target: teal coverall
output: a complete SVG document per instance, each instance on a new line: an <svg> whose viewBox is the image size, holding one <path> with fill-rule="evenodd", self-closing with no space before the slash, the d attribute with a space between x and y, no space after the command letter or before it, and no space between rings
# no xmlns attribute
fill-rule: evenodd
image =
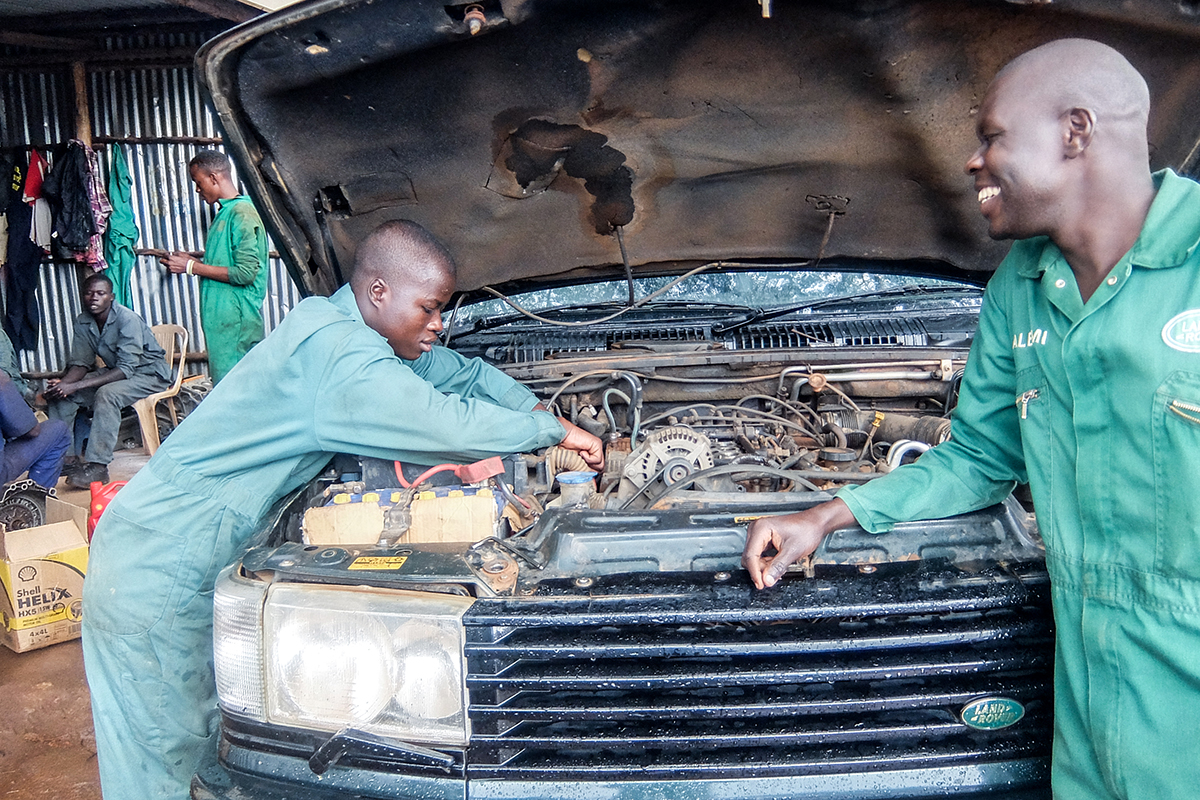
<svg viewBox="0 0 1200 800"><path fill-rule="evenodd" d="M559 443L566 431L550 413L531 411L537 400L527 389L494 368L437 346L413 362L398 359L383 337L365 325L348 285L329 298L308 298L299 303L272 334L250 352L169 437L145 467L113 498L95 532L84 589L83 648L92 702L102 787L105 800L183 800L195 770L215 758L218 723L212 661L212 595L216 574L239 554L274 501L314 477L334 453L345 452L422 464L475 460Z"/></svg>
<svg viewBox="0 0 1200 800"><path fill-rule="evenodd" d="M838 493L866 531L885 532L897 521L946 517L1000 501L1017 482L1029 481L1047 556L1057 633L1052 784L1057 800L1120 798L1191 800L1200 795L1200 186L1167 170L1154 175L1158 191L1139 238L1085 305L1071 270L1057 247L1044 237L1017 241L988 285L949 440L884 479Z"/></svg>
<svg viewBox="0 0 1200 800"><path fill-rule="evenodd" d="M266 233L259 215L248 197L238 196L220 201L219 209L208 231L202 264L227 267L229 282L202 278L200 290L201 318L208 354L210 374L214 384L220 381L247 352L265 336L262 312L268 277L268 253Z"/></svg>

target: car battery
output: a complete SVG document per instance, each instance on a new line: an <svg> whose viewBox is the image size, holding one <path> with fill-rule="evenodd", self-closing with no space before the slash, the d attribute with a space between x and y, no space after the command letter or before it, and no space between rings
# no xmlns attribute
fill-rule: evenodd
<svg viewBox="0 0 1200 800"><path fill-rule="evenodd" d="M419 492L405 509L403 505L410 495L402 490L386 490L335 494L326 505L308 509L302 526L303 542L312 545L388 545L437 542L476 542L496 534L503 502L491 489L450 485Z"/></svg>
<svg viewBox="0 0 1200 800"><path fill-rule="evenodd" d="M502 504L491 489L455 486L444 486L418 493L410 505L411 521L409 530L400 538L400 542L415 543L438 542L476 542L496 534Z"/></svg>

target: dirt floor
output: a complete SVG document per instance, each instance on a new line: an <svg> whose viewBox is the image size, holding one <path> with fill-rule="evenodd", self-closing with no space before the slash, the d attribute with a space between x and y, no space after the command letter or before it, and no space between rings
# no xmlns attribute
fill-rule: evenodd
<svg viewBox="0 0 1200 800"><path fill-rule="evenodd" d="M101 800L89 698L84 676L80 643L77 639L21 654L0 647L0 800L44 798L58 800Z"/></svg>
<svg viewBox="0 0 1200 800"><path fill-rule="evenodd" d="M0 646L0 800L101 800L97 767L89 696L84 675L80 642L75 640L19 654ZM148 459L140 449L119 451L110 467L110 480L128 480ZM56 490L61 499L87 508L89 492L70 489L62 480Z"/></svg>

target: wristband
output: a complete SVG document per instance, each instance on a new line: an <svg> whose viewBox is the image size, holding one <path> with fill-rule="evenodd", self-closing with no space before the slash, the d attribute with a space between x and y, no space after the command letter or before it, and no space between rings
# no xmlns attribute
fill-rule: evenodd
<svg viewBox="0 0 1200 800"><path fill-rule="evenodd" d="M193 269L194 263L193 259L188 259L186 263L186 268L185 270L187 275L192 276L194 275Z"/></svg>

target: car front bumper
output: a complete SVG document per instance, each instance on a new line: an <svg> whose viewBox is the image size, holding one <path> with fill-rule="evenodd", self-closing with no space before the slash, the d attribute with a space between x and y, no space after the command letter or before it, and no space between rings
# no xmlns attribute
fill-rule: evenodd
<svg viewBox="0 0 1200 800"><path fill-rule="evenodd" d="M224 765L207 768L193 778L191 800L349 800L353 798L384 798L395 800L555 800L576 796L611 800L775 800L788 797L797 800L915 800L950 797L978 800L1049 800L1049 764L1043 758L963 766L877 772L711 780L601 781L593 782L471 780L460 777L433 777L400 773L388 773L336 766L320 777L312 773L304 759L236 749L226 751Z"/></svg>

